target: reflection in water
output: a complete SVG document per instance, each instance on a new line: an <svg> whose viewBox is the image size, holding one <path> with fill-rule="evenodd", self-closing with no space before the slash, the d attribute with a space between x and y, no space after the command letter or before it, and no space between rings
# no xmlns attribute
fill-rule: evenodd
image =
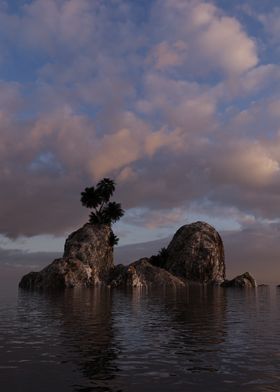
<svg viewBox="0 0 280 392"><path fill-rule="evenodd" d="M65 294L62 329L62 344L69 349L69 357L71 362L73 362L73 351L78 354L75 363L89 381L91 386L95 386L95 390L106 391L110 389L102 386L104 381L113 379L117 371L114 361L116 358L118 349L116 344L113 343L112 302L112 297L109 290L95 289L97 290L71 290ZM77 386L76 390L83 391L89 390L86 388Z"/></svg>
<svg viewBox="0 0 280 392"><path fill-rule="evenodd" d="M58 343L63 352L63 359L60 354L61 363L65 365L69 364L74 367L75 371L79 370L82 376L81 380L77 379L72 385L75 391L111 391L108 381L112 380L117 371L116 365L114 363L118 350L117 346L113 341L112 304L112 296L110 290L101 288L90 290L67 290L62 293L45 293L33 294L20 292L19 301L19 307L22 308L28 304L29 300L33 301L35 295L43 314L48 315L46 321L49 329L52 326L58 327Z"/></svg>
<svg viewBox="0 0 280 392"><path fill-rule="evenodd" d="M12 392L77 391L81 392L98 391L106 392L129 391L202 391L219 392L230 391L263 392L280 390L279 370L280 348L279 322L280 318L280 289L276 292L265 286L257 290L235 290L197 286L188 290L170 291L117 290L101 289L72 290L52 294L19 292L17 302L0 300L1 319L0 324L0 373L1 385L7 386L6 390Z"/></svg>

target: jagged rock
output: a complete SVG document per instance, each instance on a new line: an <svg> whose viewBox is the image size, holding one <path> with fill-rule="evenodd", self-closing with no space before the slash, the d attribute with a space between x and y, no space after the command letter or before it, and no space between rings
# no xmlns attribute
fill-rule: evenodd
<svg viewBox="0 0 280 392"><path fill-rule="evenodd" d="M181 288L186 286L186 281L175 276L174 276L167 271L161 268L151 265L148 258L144 258L134 262L128 266L119 265L114 269L110 278L110 286L113 287L163 287Z"/></svg>
<svg viewBox="0 0 280 392"><path fill-rule="evenodd" d="M32 272L24 276L20 282L19 287L26 289L41 289L79 287L91 287L98 284L106 284L109 274L113 267L113 248L110 243L111 229L108 225L96 225L86 224L83 227L69 235L65 243L65 247L63 257L54 261L40 272Z"/></svg>
<svg viewBox="0 0 280 392"><path fill-rule="evenodd" d="M236 277L231 280L225 280L222 284L221 286L223 287L227 287L246 288L256 288L257 286L256 280L247 272L245 272L245 273Z"/></svg>
<svg viewBox="0 0 280 392"><path fill-rule="evenodd" d="M220 236L214 228L208 224L203 222L196 222L191 224L182 226L175 234L167 249L167 259L164 267L171 273L179 277L185 278L189 281L210 284L219 284L223 282L225 277L224 247Z"/></svg>

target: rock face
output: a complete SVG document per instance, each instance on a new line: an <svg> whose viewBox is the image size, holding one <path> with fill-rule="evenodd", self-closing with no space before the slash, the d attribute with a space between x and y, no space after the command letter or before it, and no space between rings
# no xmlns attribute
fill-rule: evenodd
<svg viewBox="0 0 280 392"><path fill-rule="evenodd" d="M90 287L107 282L108 277L113 267L113 248L110 243L110 237L112 232L110 227L106 225L97 226L86 223L83 227L69 235L65 243L65 247L63 257L55 260L48 266L39 272L32 272L24 276L20 282L19 287L27 289L39 289L81 287Z"/></svg>
<svg viewBox="0 0 280 392"><path fill-rule="evenodd" d="M110 279L110 287L151 287L155 288L160 287L170 287L172 288L185 287L187 282L171 274L167 270L151 265L148 258L144 258L132 263L128 266L118 265L112 272Z"/></svg>
<svg viewBox="0 0 280 392"><path fill-rule="evenodd" d="M68 259L73 259L81 261L84 265L89 266L92 270L93 279L97 282L105 279L110 271L114 267L113 260L113 248L110 244L110 238L112 231L110 227L106 225L102 225L98 226L87 223L81 228L69 235L65 243L63 258Z"/></svg>
<svg viewBox="0 0 280 392"><path fill-rule="evenodd" d="M256 288L257 286L256 280L247 272L246 272L243 274L238 276L231 280L226 280L222 283L222 287L226 287L245 288Z"/></svg>
<svg viewBox="0 0 280 392"><path fill-rule="evenodd" d="M191 224L182 226L175 234L167 249L167 260L164 267L172 274L186 279L189 281L211 284L219 284L223 282L225 278L225 270L224 249L222 241L220 236L214 228L208 224L203 222L196 222Z"/></svg>

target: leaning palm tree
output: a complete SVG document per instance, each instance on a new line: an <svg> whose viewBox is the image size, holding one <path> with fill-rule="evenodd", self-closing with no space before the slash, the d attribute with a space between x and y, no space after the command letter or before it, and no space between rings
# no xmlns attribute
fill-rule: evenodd
<svg viewBox="0 0 280 392"><path fill-rule="evenodd" d="M102 224L111 225L117 221L124 215L124 211L122 208L120 203L110 202L110 198L111 198L115 190L115 182L108 178L104 178L95 186L85 188L85 189L81 194L81 201L82 205L92 210L89 217L89 223L99 225L97 224ZM112 233L110 240L112 246L117 244L119 240L117 236Z"/></svg>

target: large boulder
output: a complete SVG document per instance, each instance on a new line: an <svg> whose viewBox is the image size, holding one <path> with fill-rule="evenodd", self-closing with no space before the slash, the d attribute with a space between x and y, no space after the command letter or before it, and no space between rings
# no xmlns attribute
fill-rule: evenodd
<svg viewBox="0 0 280 392"><path fill-rule="evenodd" d="M216 230L209 224L202 222L196 222L181 227L175 234L167 249L166 256L166 261L164 267L172 274L176 276L181 277L191 282L197 282L207 284L219 284L223 282L225 278L225 270L224 249L222 239Z"/></svg>
<svg viewBox="0 0 280 392"><path fill-rule="evenodd" d="M84 287L91 287L96 285L107 284L108 277L113 267L113 248L111 244L111 238L112 232L110 227L106 225L97 225L85 224L83 227L69 235L65 243L65 247L63 257L55 260L49 265L39 272L32 272L24 276L20 282L19 287L26 289L40 289L61 288Z"/></svg>
<svg viewBox="0 0 280 392"><path fill-rule="evenodd" d="M81 228L69 235L65 242L63 258L80 260L84 264L92 268L94 274L94 278L96 281L105 279L110 271L114 267L113 260L113 247L111 244L111 239L112 231L109 225L94 225L87 223Z"/></svg>
<svg viewBox="0 0 280 392"><path fill-rule="evenodd" d="M150 288L181 288L186 286L186 281L178 277L174 276L164 269L154 266L150 263L148 258L143 258L139 260L132 263L128 266L118 265L112 272L110 279L110 287L127 287Z"/></svg>
<svg viewBox="0 0 280 392"><path fill-rule="evenodd" d="M226 280L222 283L222 287L226 287L245 288L256 288L257 286L256 280L247 272L244 273L236 277L231 280Z"/></svg>

